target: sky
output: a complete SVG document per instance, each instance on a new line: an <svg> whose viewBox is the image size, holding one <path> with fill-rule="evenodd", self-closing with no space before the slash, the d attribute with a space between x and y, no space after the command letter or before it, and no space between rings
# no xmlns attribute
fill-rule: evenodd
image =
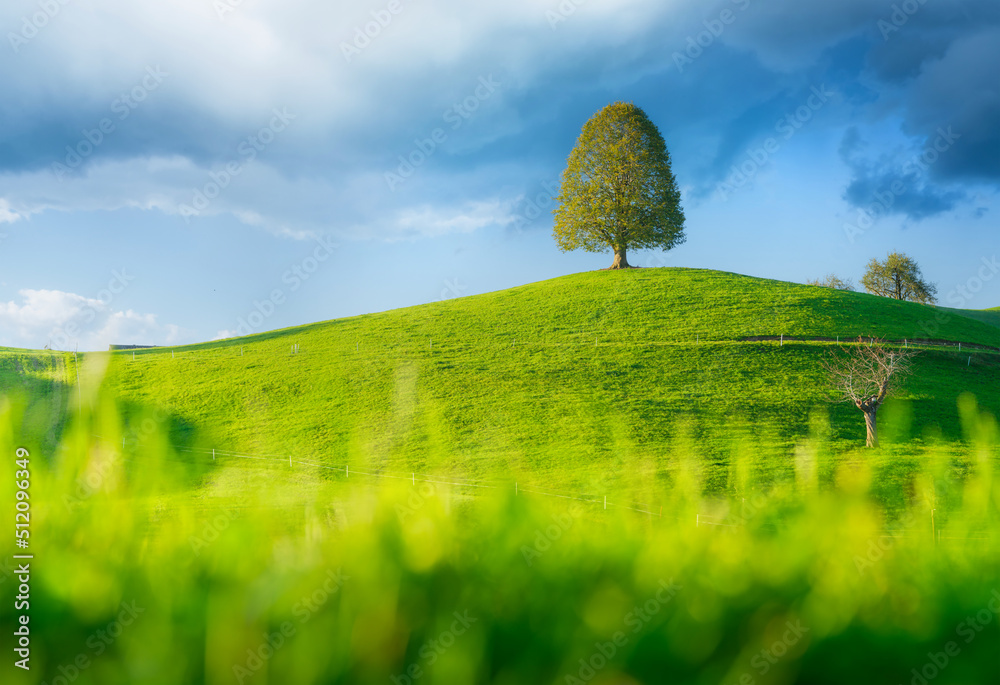
<svg viewBox="0 0 1000 685"><path fill-rule="evenodd" d="M611 253L560 252L552 236L552 210L561 172L586 120L612 101L632 101L646 112L665 138L684 203L686 243L670 251L630 254L634 265L710 268L801 283L831 273L858 282L868 261L896 250L912 256L938 288L940 305L980 309L1000 306L997 215L1000 168L1000 4L993 0L845 0L821 3L790 0L527 0L473 3L456 0L6 0L0 9L0 346L92 350L115 344L180 345L459 297L609 266Z"/></svg>

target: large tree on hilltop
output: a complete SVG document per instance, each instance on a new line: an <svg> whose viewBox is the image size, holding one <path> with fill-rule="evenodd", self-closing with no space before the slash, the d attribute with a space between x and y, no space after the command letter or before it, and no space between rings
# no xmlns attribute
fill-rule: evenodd
<svg viewBox="0 0 1000 685"><path fill-rule="evenodd" d="M912 258L902 253L895 252L889 254L883 262L873 258L869 263L862 279L862 284L867 292L878 295L895 299L923 303L935 303L937 291L936 285L923 280L920 268Z"/></svg>
<svg viewBox="0 0 1000 685"><path fill-rule="evenodd" d="M658 248L668 250L685 241L683 230L685 219L680 201L680 193L671 170L669 153L658 129L640 108L631 103L617 102L605 107L585 124L563 172L556 208L553 233L559 247L564 251L583 249L590 252L614 251L613 269L629 268L626 250Z"/></svg>

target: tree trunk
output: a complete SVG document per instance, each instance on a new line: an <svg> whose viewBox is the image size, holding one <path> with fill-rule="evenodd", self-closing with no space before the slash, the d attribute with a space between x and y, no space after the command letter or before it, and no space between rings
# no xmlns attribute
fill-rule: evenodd
<svg viewBox="0 0 1000 685"><path fill-rule="evenodd" d="M626 254L626 246L615 247L615 252L613 264L611 265L610 269L624 269L631 268L627 261Z"/></svg>
<svg viewBox="0 0 1000 685"><path fill-rule="evenodd" d="M877 424L876 409L864 410L864 414L867 432L866 445L868 447L878 447Z"/></svg>

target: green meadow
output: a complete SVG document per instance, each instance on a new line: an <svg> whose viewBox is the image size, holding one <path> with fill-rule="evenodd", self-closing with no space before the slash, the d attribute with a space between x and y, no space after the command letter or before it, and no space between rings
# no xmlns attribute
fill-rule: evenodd
<svg viewBox="0 0 1000 685"><path fill-rule="evenodd" d="M2 502L15 501L17 447L30 453L31 671L16 670L12 683L393 683L400 685L441 683L944 684L991 683L1000 680L1000 565L997 409L1000 405L1000 322L995 311L955 310L694 268L581 273L493 293L191 346L81 355L19 350L0 350ZM821 362L859 338L882 337L919 350L912 374L880 415L881 448L865 449L861 412L835 400ZM5 596L18 582L9 565L0 570ZM6 599L0 609L4 627L18 614ZM0 546L7 561L20 552L9 537Z"/></svg>

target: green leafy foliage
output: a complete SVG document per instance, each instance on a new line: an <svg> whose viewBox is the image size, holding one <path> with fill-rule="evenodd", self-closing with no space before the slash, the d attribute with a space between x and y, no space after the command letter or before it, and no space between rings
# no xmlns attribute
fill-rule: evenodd
<svg viewBox="0 0 1000 685"><path fill-rule="evenodd" d="M703 467L683 439L663 448L675 476L667 483L643 478L608 493L611 502L641 499L663 507L647 514L585 502L448 485L338 476L316 468L231 459L210 462L174 448L153 414L126 415L99 392L75 414L55 454L32 453L31 672L7 667L4 682L12 685L69 680L80 685L235 683L358 684L433 683L738 682L746 676L763 683L906 682L930 663L940 685L988 682L996 668L1000 488L993 475L998 446L996 423L965 397L961 422L977 456L958 472L948 455L931 446L908 455L917 465L905 487L893 487L899 507L879 506L877 463L831 460L821 427L801 443L788 476L764 483L752 457L763 445L753 434L732 442L732 476L725 492L703 496ZM1 402L0 453L10 456L22 441L17 403ZM0 459L0 499L12 502L15 465ZM19 612L3 601L0 623L11 627ZM3 557L16 553L9 534L0 541ZM13 588L14 575L3 571L0 587Z"/></svg>
<svg viewBox="0 0 1000 685"><path fill-rule="evenodd" d="M564 169L556 208L553 233L559 247L565 251L579 249L598 253L611 249L616 253L615 268L627 267L626 250L654 248L668 250L684 242L684 216L680 203L680 194L670 166L669 153L658 129L641 109L630 103L616 102L599 111L585 125Z"/></svg>
<svg viewBox="0 0 1000 685"><path fill-rule="evenodd" d="M902 253L895 252L889 254L883 262L875 258L870 261L862 278L862 284L867 292L892 299L923 303L935 303L937 288L934 284L924 280L920 268L913 259Z"/></svg>

